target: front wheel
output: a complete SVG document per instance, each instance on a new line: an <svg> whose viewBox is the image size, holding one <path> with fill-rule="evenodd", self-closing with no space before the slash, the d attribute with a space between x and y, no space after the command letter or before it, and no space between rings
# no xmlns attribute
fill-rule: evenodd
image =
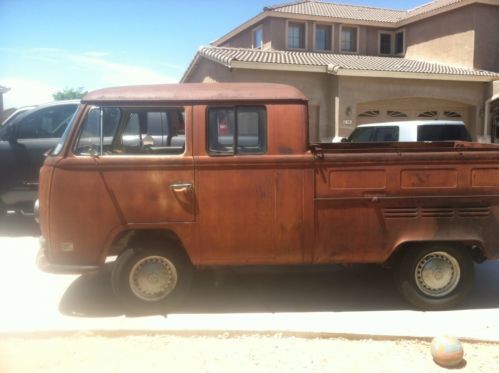
<svg viewBox="0 0 499 373"><path fill-rule="evenodd" d="M186 256L179 250L168 248L163 248L158 244L147 244L144 248L128 249L119 256L115 263L112 273L112 286L115 294L128 311L142 313L159 313L168 311L174 308L185 294L190 285L192 276L192 266Z"/></svg>
<svg viewBox="0 0 499 373"><path fill-rule="evenodd" d="M474 265L469 251L463 248L440 244L436 244L426 247L409 249L401 259L395 271L395 278L398 289L407 301L420 309L435 310L447 309L455 306L461 302L472 289L474 277Z"/></svg>

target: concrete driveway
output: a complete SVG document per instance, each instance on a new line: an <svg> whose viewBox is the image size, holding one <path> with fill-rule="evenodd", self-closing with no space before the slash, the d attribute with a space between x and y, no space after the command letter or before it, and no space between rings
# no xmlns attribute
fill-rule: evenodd
<svg viewBox="0 0 499 373"><path fill-rule="evenodd" d="M318 333L430 337L441 334L449 334L463 338L499 341L499 262L489 262L476 267L477 277L475 287L469 299L457 310L441 312L413 311L400 297L393 286L390 272L374 266L322 267L312 270L301 270L224 271L216 274L200 273L196 278L193 288L182 307L175 314L140 317L127 317L112 294L109 277L112 263L98 273L82 276L45 274L35 267L35 257L37 250L36 225L3 224L0 228L0 292L3 301L0 310L0 333L71 331L183 331L187 330L270 331Z"/></svg>

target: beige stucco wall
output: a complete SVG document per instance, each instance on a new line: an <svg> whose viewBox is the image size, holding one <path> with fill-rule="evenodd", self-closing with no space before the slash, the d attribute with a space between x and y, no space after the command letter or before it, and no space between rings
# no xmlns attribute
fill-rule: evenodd
<svg viewBox="0 0 499 373"><path fill-rule="evenodd" d="M422 20L411 24L406 27L406 52L405 57L411 59L420 59L431 62L443 63L450 65L468 67L472 68L474 63L474 43L475 39L474 20L474 6L467 6Z"/></svg>
<svg viewBox="0 0 499 373"><path fill-rule="evenodd" d="M475 53L474 64L476 68L499 72L499 6L482 5L474 6L475 38Z"/></svg>

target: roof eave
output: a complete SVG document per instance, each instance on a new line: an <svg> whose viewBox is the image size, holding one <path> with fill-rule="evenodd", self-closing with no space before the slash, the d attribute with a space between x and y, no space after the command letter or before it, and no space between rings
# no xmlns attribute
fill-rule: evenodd
<svg viewBox="0 0 499 373"><path fill-rule="evenodd" d="M409 79L432 80L454 81L475 82L490 82L495 80L499 80L499 76L466 75L452 74L423 73L405 72L398 72L369 70L347 69L336 66L298 65L255 62L231 61L227 67L237 69L269 70L276 71L326 73L339 76L362 77L392 78L397 79ZM212 60L219 63L220 61Z"/></svg>

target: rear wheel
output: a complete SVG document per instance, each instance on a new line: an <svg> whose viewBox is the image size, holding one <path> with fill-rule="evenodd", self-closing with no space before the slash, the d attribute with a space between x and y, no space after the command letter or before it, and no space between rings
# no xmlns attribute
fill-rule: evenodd
<svg viewBox="0 0 499 373"><path fill-rule="evenodd" d="M407 251L402 257L395 271L395 279L399 290L406 300L418 308L432 310L437 310L451 308L463 301L472 288L474 276L474 265L470 253L464 248L440 244L434 244L423 248L414 248Z"/></svg>
<svg viewBox="0 0 499 373"><path fill-rule="evenodd" d="M112 274L112 281L113 291L128 311L143 313L155 313L169 311L175 307L188 290L192 277L192 266L187 257L182 251L172 247L162 248L160 243L147 243L143 248L133 249L128 249L119 256L115 263Z"/></svg>

